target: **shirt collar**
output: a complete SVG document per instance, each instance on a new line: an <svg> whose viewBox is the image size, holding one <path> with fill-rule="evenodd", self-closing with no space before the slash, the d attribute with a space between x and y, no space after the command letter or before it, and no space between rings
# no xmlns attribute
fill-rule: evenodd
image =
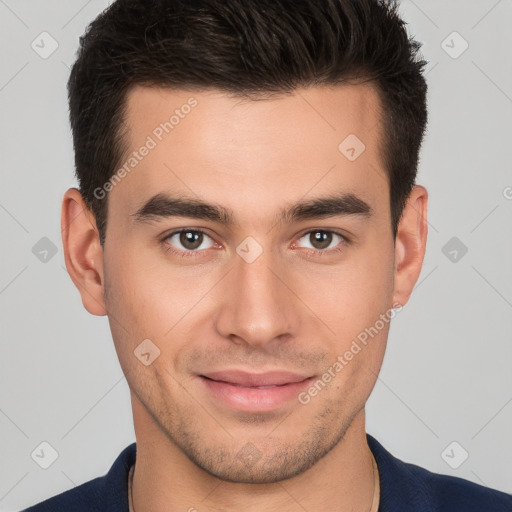
<svg viewBox="0 0 512 512"><path fill-rule="evenodd" d="M379 472L380 484L380 489L379 512L395 512L398 510L420 510L423 512L435 512L435 508L425 480L421 479L417 471L424 471L417 466L405 463L395 457L390 453L371 435L367 434L367 442L376 460Z"/></svg>

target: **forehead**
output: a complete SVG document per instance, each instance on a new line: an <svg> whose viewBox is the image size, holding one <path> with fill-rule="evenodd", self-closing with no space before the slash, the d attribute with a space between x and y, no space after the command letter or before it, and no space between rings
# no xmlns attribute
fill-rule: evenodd
<svg viewBox="0 0 512 512"><path fill-rule="evenodd" d="M295 90L292 94L263 99L244 99L217 90L193 91L137 86L130 90L127 96L125 117L127 150L119 167L125 165L127 177L111 192L112 200L122 195L124 204L132 212L151 196L161 192L178 192L217 202L229 203L233 210L247 208L255 203L276 204L285 200L293 201L307 194L326 192L356 192L371 203L377 201L379 193L387 196L387 180L380 152L381 114L378 93L372 85L343 85L332 87L314 87Z"/></svg>
<svg viewBox="0 0 512 512"><path fill-rule="evenodd" d="M131 132L130 143L136 143L136 139L151 132L158 138L172 132L173 138L180 138L184 142L191 134L196 141L217 143L222 140L222 147L233 147L241 142L257 144L261 138L279 135L279 141L292 140L303 143L303 137L326 136L326 142L336 142L345 132L368 136L368 132L381 120L381 105L377 90L371 83L357 85L322 86L296 89L292 92L271 96L266 95L250 99L214 89L199 91L175 90L158 87L134 86L128 92L126 98L126 112L125 121ZM226 133L232 136L230 145ZM161 125L167 125L169 132ZM189 117L187 123L182 122Z"/></svg>

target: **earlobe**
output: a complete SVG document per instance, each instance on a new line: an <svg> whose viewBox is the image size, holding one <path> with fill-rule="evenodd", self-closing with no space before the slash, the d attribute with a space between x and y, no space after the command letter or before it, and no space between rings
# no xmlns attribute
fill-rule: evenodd
<svg viewBox="0 0 512 512"><path fill-rule="evenodd" d="M94 216L87 206L78 189L70 187L64 195L61 212L61 227L63 247L66 267L72 280L79 291L84 306L88 312L94 315L102 316L107 313L104 296L103 250L101 246Z"/></svg>
<svg viewBox="0 0 512 512"><path fill-rule="evenodd" d="M426 248L427 232L427 213L428 191L422 186L416 185L410 193L398 227L395 244L395 269L393 302L403 305L407 303L421 271Z"/></svg>

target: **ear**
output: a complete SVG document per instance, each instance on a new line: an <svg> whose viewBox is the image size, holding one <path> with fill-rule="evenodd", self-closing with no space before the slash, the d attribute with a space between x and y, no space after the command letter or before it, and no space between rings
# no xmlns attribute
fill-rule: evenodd
<svg viewBox="0 0 512 512"><path fill-rule="evenodd" d="M395 270L393 303L406 304L421 272L426 247L427 231L427 212L428 192L423 186L415 185L410 194L400 220L395 241Z"/></svg>
<svg viewBox="0 0 512 512"><path fill-rule="evenodd" d="M104 297L103 250L100 244L98 232L94 216L87 206L78 189L70 187L64 195L61 212L61 226L63 247L66 267L71 278L80 293L83 305L89 313L100 316L107 315Z"/></svg>

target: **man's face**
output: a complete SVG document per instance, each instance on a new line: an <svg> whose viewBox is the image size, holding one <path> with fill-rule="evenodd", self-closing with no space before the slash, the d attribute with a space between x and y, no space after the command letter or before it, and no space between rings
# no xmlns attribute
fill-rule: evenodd
<svg viewBox="0 0 512 512"><path fill-rule="evenodd" d="M109 193L108 225L104 255L105 299L116 349L132 393L136 429L158 430L200 468L223 479L244 482L273 482L298 474L314 464L335 447L350 426L364 417L364 405L375 383L384 353L389 323L377 321L390 313L393 304L394 250L390 221L389 186L379 148L381 129L378 96L372 86L341 86L333 88L312 88L270 100L242 101L217 91L193 92L138 87L128 94L126 161L134 150L141 158ZM186 216L163 216L161 210L142 207L156 194L211 204L229 214L231 222L212 216L212 209L190 208ZM351 202L353 214L338 210L336 201L313 208L295 209L295 215L280 216L296 204L342 197L345 193L355 195L361 202ZM177 109L179 113L168 133L161 127ZM375 328L364 345L357 336L371 327ZM366 215L361 207L363 200L370 208Z"/></svg>

